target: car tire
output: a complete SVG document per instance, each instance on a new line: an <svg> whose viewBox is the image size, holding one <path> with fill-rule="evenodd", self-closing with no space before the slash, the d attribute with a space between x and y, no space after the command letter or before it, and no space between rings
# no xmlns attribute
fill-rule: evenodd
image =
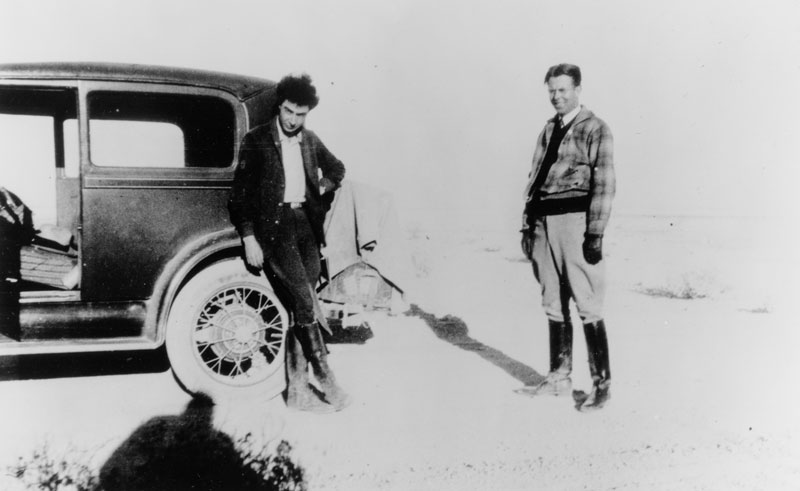
<svg viewBox="0 0 800 491"><path fill-rule="evenodd" d="M248 271L240 259L217 262L197 274L181 289L171 307L167 322L166 343L167 354L174 374L184 389L191 394L204 393L216 400L243 397L273 398L285 390L284 351L289 317L264 275L256 276Z"/></svg>

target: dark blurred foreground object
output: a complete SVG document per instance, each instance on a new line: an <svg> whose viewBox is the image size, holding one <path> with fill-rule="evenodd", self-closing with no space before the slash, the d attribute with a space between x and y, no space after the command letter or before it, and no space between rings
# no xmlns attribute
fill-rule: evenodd
<svg viewBox="0 0 800 491"><path fill-rule="evenodd" d="M34 234L31 211L16 195L0 186L0 333L18 340L20 339L19 309L20 252L21 246L29 244Z"/></svg>
<svg viewBox="0 0 800 491"><path fill-rule="evenodd" d="M229 436L213 427L212 422L214 403L208 396L201 394L193 399L181 415L156 417L148 421L134 431L112 454L100 470L100 489L106 491L192 490L196 491L304 489L302 470L287 464L285 454L274 458L250 451L243 456Z"/></svg>

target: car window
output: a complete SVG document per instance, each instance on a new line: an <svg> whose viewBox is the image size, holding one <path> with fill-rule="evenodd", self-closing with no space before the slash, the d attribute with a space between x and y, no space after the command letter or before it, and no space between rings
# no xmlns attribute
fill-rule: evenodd
<svg viewBox="0 0 800 491"><path fill-rule="evenodd" d="M185 94L96 91L89 94L90 160L95 166L120 167L168 168L218 168L232 166L234 155L235 127L235 114L232 106L222 98Z"/></svg>
<svg viewBox="0 0 800 491"><path fill-rule="evenodd" d="M93 163L100 166L125 167L156 167L175 168L185 167L184 153L185 139L180 127L170 123L146 122L119 120L90 120L91 148L90 152Z"/></svg>

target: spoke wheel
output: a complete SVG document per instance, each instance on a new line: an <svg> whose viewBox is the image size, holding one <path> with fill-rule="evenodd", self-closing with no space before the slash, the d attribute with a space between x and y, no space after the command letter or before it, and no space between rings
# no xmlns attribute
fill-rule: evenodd
<svg viewBox="0 0 800 491"><path fill-rule="evenodd" d="M167 335L167 350L174 373L186 390L193 393L204 392L214 397L226 397L244 395L277 395L283 390L285 383L283 371L285 338L288 316L264 277L255 276L246 271L241 261L231 260L216 264L198 274L181 290L170 312Z"/></svg>
<svg viewBox="0 0 800 491"><path fill-rule="evenodd" d="M224 289L207 300L196 316L195 328L192 334L198 361L206 367L212 376L235 385L247 385L259 381L279 356L284 337L283 323L278 309L270 297L255 289L247 287L237 287Z"/></svg>

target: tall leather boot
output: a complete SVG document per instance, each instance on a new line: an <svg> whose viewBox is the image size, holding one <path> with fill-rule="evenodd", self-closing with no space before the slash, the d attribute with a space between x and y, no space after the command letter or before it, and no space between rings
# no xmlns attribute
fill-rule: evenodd
<svg viewBox="0 0 800 491"><path fill-rule="evenodd" d="M292 409L320 414L331 413L335 411L334 407L321 399L314 390L310 383L308 368L308 362L304 354L303 349L297 337L297 326L293 326L287 333L286 358L286 373L287 377L286 400L286 406Z"/></svg>
<svg viewBox="0 0 800 491"><path fill-rule="evenodd" d="M590 372L593 380L593 389L587 399L577 408L584 413L602 408L610 398L610 384L611 380L609 354L606 330L603 319L592 323L584 324L584 331L586 338Z"/></svg>
<svg viewBox="0 0 800 491"><path fill-rule="evenodd" d="M532 396L545 395L563 396L571 393L572 385L570 376L572 369L572 357L573 329L570 321L559 321L549 320L550 368L549 373L542 382L536 385L527 385L514 391L518 393Z"/></svg>
<svg viewBox="0 0 800 491"><path fill-rule="evenodd" d="M302 345L305 354L314 371L315 377L320 384L321 388L324 393L325 400L338 411L348 406L351 402L351 398L337 383L334 375L327 362L327 350L320 329L316 323L312 323L298 326L298 338Z"/></svg>

